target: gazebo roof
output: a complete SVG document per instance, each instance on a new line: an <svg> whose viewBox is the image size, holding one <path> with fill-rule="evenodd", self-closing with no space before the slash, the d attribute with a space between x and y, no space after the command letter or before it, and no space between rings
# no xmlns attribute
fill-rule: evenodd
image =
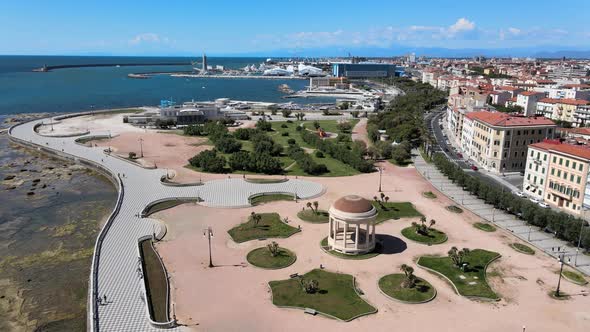
<svg viewBox="0 0 590 332"><path fill-rule="evenodd" d="M333 208L342 212L351 213L365 213L370 211L374 209L373 205L366 199L360 196L356 195L348 195L340 198L333 203Z"/></svg>

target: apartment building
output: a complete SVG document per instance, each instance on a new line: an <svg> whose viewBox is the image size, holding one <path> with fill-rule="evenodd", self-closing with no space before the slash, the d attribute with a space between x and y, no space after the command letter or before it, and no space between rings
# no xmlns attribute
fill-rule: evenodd
<svg viewBox="0 0 590 332"><path fill-rule="evenodd" d="M468 157L485 169L494 172L503 172L520 171L525 168L526 161L527 145L540 142L544 139L553 138L555 134L556 126L554 122L543 117L532 117L514 116L504 113L479 111L466 113L461 136L462 140L461 146L464 142L470 146L464 149L468 153Z"/></svg>
<svg viewBox="0 0 590 332"><path fill-rule="evenodd" d="M537 101L536 114L544 116L553 120L557 120L569 122L576 126L580 122L576 116L576 110L581 106L590 105L590 101L579 99L565 99L543 98Z"/></svg>
<svg viewBox="0 0 590 332"><path fill-rule="evenodd" d="M545 94L541 92L531 91L525 91L517 95L516 105L521 106L523 109L525 116L532 116L536 114L537 108L537 104L539 100L545 97Z"/></svg>
<svg viewBox="0 0 590 332"><path fill-rule="evenodd" d="M586 145L576 145L555 140L545 140L545 141L533 144L529 146L523 189L526 194L544 201L548 204L571 214L580 215L584 207L590 207L590 190L588 173L590 165L590 148Z"/></svg>

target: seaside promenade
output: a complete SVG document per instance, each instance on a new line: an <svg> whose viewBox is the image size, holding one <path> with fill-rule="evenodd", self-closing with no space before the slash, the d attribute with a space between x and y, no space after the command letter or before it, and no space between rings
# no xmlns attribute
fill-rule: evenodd
<svg viewBox="0 0 590 332"><path fill-rule="evenodd" d="M159 223L154 219L140 217L140 213L153 202L169 199L202 199L199 204L212 207L240 208L250 206L248 199L251 195L272 192L295 193L300 199L308 199L321 195L325 190L320 184L304 180L291 180L280 183L255 184L247 182L240 178L209 181L199 186L187 186L175 187L162 184L161 178L167 174L165 169L146 169L125 160L111 156L99 147L89 147L74 142L82 136L70 137L50 137L42 136L35 132L35 128L49 119L41 119L17 125L8 130L12 140L40 149L48 150L63 157L96 165L109 171L119 185L119 196L116 209L101 231L94 253L88 304L88 329L92 331L154 331L161 330L150 324L148 312L142 291L141 266L138 260L138 239L145 236L151 236ZM107 300L107 304L99 304L97 299L105 295ZM204 249L207 247L195 245L195 250ZM89 133L91 136L105 133Z"/></svg>

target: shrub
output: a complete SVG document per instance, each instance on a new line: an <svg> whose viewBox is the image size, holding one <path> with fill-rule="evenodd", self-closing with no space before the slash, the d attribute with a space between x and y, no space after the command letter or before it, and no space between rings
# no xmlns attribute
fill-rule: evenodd
<svg viewBox="0 0 590 332"><path fill-rule="evenodd" d="M293 145L296 144L296 140L292 138L289 138L287 141L287 142L289 145Z"/></svg>
<svg viewBox="0 0 590 332"><path fill-rule="evenodd" d="M130 160L131 159L135 159L137 156L135 152L129 152L128 156Z"/></svg>
<svg viewBox="0 0 590 332"><path fill-rule="evenodd" d="M316 150L315 152L315 156L318 158L323 158L325 157L322 151Z"/></svg>
<svg viewBox="0 0 590 332"><path fill-rule="evenodd" d="M223 173L225 169L225 158L218 156L216 150L206 150L189 159L190 166L199 167L208 172L219 173Z"/></svg>
<svg viewBox="0 0 590 332"><path fill-rule="evenodd" d="M229 136L224 136L220 138L215 141L215 146L217 150L223 153L231 153L236 152L241 150L242 144L233 137L228 135Z"/></svg>
<svg viewBox="0 0 590 332"><path fill-rule="evenodd" d="M339 131L343 133L350 133L352 129L352 125L351 123L347 121L348 122L342 122L338 123L337 128L338 126Z"/></svg>
<svg viewBox="0 0 590 332"><path fill-rule="evenodd" d="M292 111L290 110L282 110L282 113L283 117L288 118L292 113Z"/></svg>
<svg viewBox="0 0 590 332"><path fill-rule="evenodd" d="M320 175L329 171L324 164L319 164L314 161L313 158L297 145L291 145L288 150L289 157L296 161L300 168L305 172L311 175Z"/></svg>
<svg viewBox="0 0 590 332"><path fill-rule="evenodd" d="M281 123L281 128L288 128L288 125L284 123L282 125Z"/></svg>
<svg viewBox="0 0 590 332"><path fill-rule="evenodd" d="M256 124L256 128L263 131L272 131L272 127L271 123L265 120L261 119L259 120L258 120Z"/></svg>
<svg viewBox="0 0 590 332"><path fill-rule="evenodd" d="M184 126L183 131L184 135L191 136L201 136L205 135L204 128L202 125L189 125L185 127Z"/></svg>
<svg viewBox="0 0 590 332"><path fill-rule="evenodd" d="M234 131L233 136L238 139L241 140L249 140L252 135L256 133L256 129L248 128L238 128L238 129Z"/></svg>
<svg viewBox="0 0 590 332"><path fill-rule="evenodd" d="M281 135L282 136L284 137L289 136L289 133L287 132L282 132Z"/></svg>
<svg viewBox="0 0 590 332"><path fill-rule="evenodd" d="M302 131L303 129L303 127L301 126L297 126L296 129L296 131Z"/></svg>

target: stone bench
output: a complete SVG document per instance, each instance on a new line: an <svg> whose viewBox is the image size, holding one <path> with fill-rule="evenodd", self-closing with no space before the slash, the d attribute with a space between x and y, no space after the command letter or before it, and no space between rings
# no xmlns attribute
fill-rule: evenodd
<svg viewBox="0 0 590 332"><path fill-rule="evenodd" d="M317 313L315 309L309 308L305 308L304 313L312 315L314 315L314 317Z"/></svg>

